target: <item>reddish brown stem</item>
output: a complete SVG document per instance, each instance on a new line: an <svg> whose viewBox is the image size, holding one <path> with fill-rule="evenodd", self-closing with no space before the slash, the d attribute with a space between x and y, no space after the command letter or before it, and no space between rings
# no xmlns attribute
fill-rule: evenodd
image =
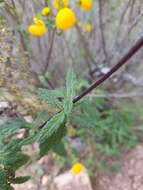
<svg viewBox="0 0 143 190"><path fill-rule="evenodd" d="M78 96L73 99L73 103L75 103L82 99L84 97L88 94L94 89L98 86L100 85L106 80L121 67L127 63L133 56L136 53L140 50L141 47L142 49L143 43L143 35L130 50L125 54L113 68L111 68L111 70L100 79L96 81L88 88L84 91ZM48 121L44 122L41 126L39 126L40 129L44 127L47 122Z"/></svg>
<svg viewBox="0 0 143 190"><path fill-rule="evenodd" d="M122 57L114 67L110 69L110 71L101 78L93 83L91 86L84 91L78 96L74 98L73 103L75 103L82 99L82 98L88 94L94 89L101 84L106 80L121 67L127 63L128 63L128 61L132 58L135 53L137 53L140 48L142 48L143 44L143 35L130 50Z"/></svg>

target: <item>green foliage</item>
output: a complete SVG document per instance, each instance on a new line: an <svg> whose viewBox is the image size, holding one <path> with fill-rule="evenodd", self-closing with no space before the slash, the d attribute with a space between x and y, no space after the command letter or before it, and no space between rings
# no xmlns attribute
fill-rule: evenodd
<svg viewBox="0 0 143 190"><path fill-rule="evenodd" d="M14 190L13 187L8 184L6 185L2 185L0 186L0 190Z"/></svg>
<svg viewBox="0 0 143 190"><path fill-rule="evenodd" d="M74 72L72 68L70 68L67 74L66 81L66 87L59 90L55 90L39 89L39 95L40 99L44 100L49 104L54 107L58 108L61 110L50 119L46 122L45 126L41 129L39 134L40 150L40 157L45 155L52 147L52 150L60 155L64 156L66 155L66 151L64 147L64 145L61 140L64 135L65 137L66 132L65 123L66 125L67 116L71 113L73 106L73 97L75 96L76 82L76 77Z"/></svg>
<svg viewBox="0 0 143 190"><path fill-rule="evenodd" d="M54 151L55 152L63 156L64 155L66 155L65 151L66 153L63 143L62 144L61 140L66 134L66 130L65 125L63 122L62 126L58 127L60 128L48 138L41 142L40 145L40 157L41 157L47 154L50 149L52 148Z"/></svg>
<svg viewBox="0 0 143 190"><path fill-rule="evenodd" d="M55 143L52 147L53 151L59 155L65 158L67 155L67 154L64 143L62 141L60 142Z"/></svg>
<svg viewBox="0 0 143 190"><path fill-rule="evenodd" d="M39 134L40 148L40 156L47 154L51 147L53 150L61 155L65 155L66 153L63 143L61 141L62 138L65 134L65 130L66 116L70 114L72 110L73 104L73 97L75 96L76 82L76 77L72 68L70 68L67 74L66 81L66 87L59 90L55 90L39 89L38 94L39 94L39 98L45 101L50 105L61 110L50 119L46 122L45 126L41 129Z"/></svg>
<svg viewBox="0 0 143 190"><path fill-rule="evenodd" d="M92 164L92 158L101 157L100 161L97 162L96 167L102 168L105 163L106 158L112 156L119 156L122 147L132 147L137 141L137 137L133 132L131 126L134 119L130 111L132 109L120 109L118 106L112 105L110 101L104 98L93 100L95 99L85 99L77 104L73 104L73 100L78 90L86 85L83 81L77 84L75 73L71 67L67 74L65 87L56 90L38 89L38 95L40 99L52 107L56 109L56 113L52 115L45 111L37 114L35 121L31 124L22 119L15 119L9 120L0 124L0 131L1 129L0 139L0 189L8 190L12 189L11 184L20 184L29 180L29 176L17 177L16 172L20 167L26 165L31 158L23 152L23 146L31 144L35 142L39 143L39 159L51 150L58 154L67 158L68 160L68 156L63 142L63 138L67 132L67 127L72 124L72 126L78 129L76 134L86 145L91 147L93 155L88 155L87 163L91 166ZM24 131L21 139L16 136L21 131L22 128ZM74 154L78 155L76 150ZM114 167L116 171L118 168Z"/></svg>
<svg viewBox="0 0 143 190"><path fill-rule="evenodd" d="M73 98L74 98L76 94L77 84L75 73L74 74L73 68L70 68L67 73L66 80L66 84L65 88L57 89L57 90L39 89L38 91L38 95L41 100L45 101L51 106L55 108L59 108L60 110L64 110L65 115L69 115L71 113L73 106Z"/></svg>
<svg viewBox="0 0 143 190"><path fill-rule="evenodd" d="M7 182L7 178L6 174L2 168L0 168L0 185L8 183Z"/></svg>
<svg viewBox="0 0 143 190"><path fill-rule="evenodd" d="M4 6L4 0L0 0L0 7Z"/></svg>
<svg viewBox="0 0 143 190"><path fill-rule="evenodd" d="M15 136L16 133L20 131L18 130L24 129L29 130L31 129L31 125L23 120L24 119L17 119L13 120L8 120L8 121L1 124L0 127L1 131L0 140L0 167L1 165L0 172L0 176L1 180L0 189L11 189L13 188L9 185L14 182L16 183L17 181L15 177L15 173L17 169L26 164L29 160L29 156L23 153L21 149L22 147L20 143L21 141L21 139L16 139ZM10 137L11 135L11 139Z"/></svg>
<svg viewBox="0 0 143 190"><path fill-rule="evenodd" d="M53 135L61 126L65 121L65 115L63 111L61 112L60 112L55 115L49 120L47 122L44 127L40 130L39 137L39 141L41 142L45 141L45 140Z"/></svg>
<svg viewBox="0 0 143 190"><path fill-rule="evenodd" d="M124 147L130 147L136 144L137 140L137 138L133 132L132 128L131 127L132 120L132 116L130 112L127 112L123 110L119 110L119 108L115 106L110 107L111 103L107 101L103 98L102 103L100 99L100 104L98 104L98 101L91 100L87 99L88 100L83 101L79 107L79 109L76 109L73 113L72 118L71 116L71 121L74 125L78 127L78 133L81 138L85 143L85 139L86 139L86 143L90 143L90 146L92 143L92 148L96 149L96 153L101 155L105 157L115 156L119 156L121 148Z"/></svg>
<svg viewBox="0 0 143 190"><path fill-rule="evenodd" d="M21 129L23 128L27 129L25 128L29 129L31 127L30 124L21 119L12 119L14 120L9 120L1 125L0 124L1 135L11 135L17 132Z"/></svg>
<svg viewBox="0 0 143 190"><path fill-rule="evenodd" d="M31 178L28 176L23 176L21 177L17 177L10 180L11 183L16 184L21 184L26 182Z"/></svg>
<svg viewBox="0 0 143 190"><path fill-rule="evenodd" d="M0 126L1 131L0 140L0 165L5 169L2 169L0 174L1 178L1 187L4 189L11 189L10 184L16 184L14 183L20 184L25 182L30 178L26 176L22 177L15 177L15 172L22 166L26 164L29 161L30 157L22 152L22 147L26 145L31 144L38 141L40 149L39 158L47 154L50 149L56 153L62 156L66 156L66 151L62 139L66 134L66 126L67 116L72 112L73 104L73 97L75 96L76 82L75 75L72 68L70 68L67 75L66 80L66 87L58 90L54 90L40 89L38 90L39 98L44 101L45 101L54 108L58 108L59 111L52 116L51 116L46 112L37 113L37 117L33 123L34 124L30 124L21 119L13 119L3 123ZM25 130L23 138L19 139L15 136L21 129Z"/></svg>
<svg viewBox="0 0 143 190"><path fill-rule="evenodd" d="M51 106L55 108L57 108L61 109L62 107L62 102L60 102L58 98L63 98L63 93L62 91L64 90L54 90L42 89L38 89L38 95L41 100L45 101Z"/></svg>
<svg viewBox="0 0 143 190"><path fill-rule="evenodd" d="M64 107L65 114L68 115L71 113L73 106L73 99L75 95L76 83L76 77L74 72L72 68L70 68L67 74L66 81L66 89L63 103Z"/></svg>
<svg viewBox="0 0 143 190"><path fill-rule="evenodd" d="M0 168L0 189L3 190L1 189L6 190L11 190L13 189L11 185L10 186L11 182L13 184L19 184L24 183L31 178L29 176L15 177L15 172L13 171L9 168L9 169L5 167L6 168Z"/></svg>

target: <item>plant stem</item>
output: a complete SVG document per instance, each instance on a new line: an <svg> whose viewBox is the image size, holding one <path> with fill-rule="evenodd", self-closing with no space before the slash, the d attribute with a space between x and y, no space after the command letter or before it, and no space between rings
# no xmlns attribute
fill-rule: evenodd
<svg viewBox="0 0 143 190"><path fill-rule="evenodd" d="M51 37L51 41L48 53L46 66L45 67L45 71L47 71L51 60L52 53L54 42L56 30L54 29Z"/></svg>
<svg viewBox="0 0 143 190"><path fill-rule="evenodd" d="M98 80L94 82L91 86L84 91L78 96L73 99L73 103L75 103L82 99L82 98L88 94L94 89L101 84L106 80L121 67L127 63L128 63L128 61L132 58L135 53L137 53L140 48L142 48L143 44L143 35L130 50L120 59L116 65L112 67L108 73L107 73L102 77Z"/></svg>
<svg viewBox="0 0 143 190"><path fill-rule="evenodd" d="M106 74L100 79L96 81L88 88L84 91L78 96L73 99L73 103L75 103L79 101L88 94L94 89L98 86L100 85L106 80L121 67L127 63L133 56L136 53L140 50L141 47L142 49L143 43L143 35L130 50L121 58L115 66L111 68L109 72ZM39 126L40 129L44 127L47 122L48 121L44 122L41 126ZM58 111L57 113L59 113Z"/></svg>
<svg viewBox="0 0 143 190"><path fill-rule="evenodd" d="M101 36L101 47L103 50L103 52L105 57L105 61L109 66L110 61L109 60L108 51L107 53L106 45L105 34L104 33L105 29L103 21L103 15L104 5L104 1L102 0L98 0L99 8L99 25Z"/></svg>

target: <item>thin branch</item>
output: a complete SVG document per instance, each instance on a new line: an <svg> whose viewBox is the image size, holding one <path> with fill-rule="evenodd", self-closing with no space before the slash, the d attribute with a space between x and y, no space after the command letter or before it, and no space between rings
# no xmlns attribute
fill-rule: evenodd
<svg viewBox="0 0 143 190"><path fill-rule="evenodd" d="M107 94L109 93L105 94L91 94L87 96L90 98L94 98L92 97L101 98L128 98L139 97L143 97L143 93L139 92L133 92L129 93L125 93L119 94L121 93L117 94L119 93Z"/></svg>
<svg viewBox="0 0 143 190"><path fill-rule="evenodd" d="M103 0L98 0L99 8L99 24L101 36L101 43L104 54L106 61L108 64L109 66L109 58L108 53L106 48L106 44L104 32L104 28L103 17Z"/></svg>
<svg viewBox="0 0 143 190"><path fill-rule="evenodd" d="M120 24L118 25L121 26L124 21L125 16L130 5L132 1L133 0L129 0L125 5L122 12L120 19L120 23L119 21ZM121 27L119 27L119 28L120 28Z"/></svg>
<svg viewBox="0 0 143 190"><path fill-rule="evenodd" d="M78 25L76 25L76 28L81 42L85 51L84 50L86 61L86 63L88 67L89 70L89 74L92 78L92 64L97 65L97 64L92 55L88 47L88 44L86 40L85 39L85 38L82 33Z"/></svg>
<svg viewBox="0 0 143 190"><path fill-rule="evenodd" d="M63 35L63 37L65 44L66 47L70 58L71 58L72 63L74 63L74 58L71 52L73 51L70 50L69 43L67 40L65 35Z"/></svg>
<svg viewBox="0 0 143 190"><path fill-rule="evenodd" d="M54 89L54 86L52 82L48 79L47 78L47 82L50 88L53 89Z"/></svg>
<svg viewBox="0 0 143 190"><path fill-rule="evenodd" d="M123 10L120 17L118 28L116 36L115 40L116 39L114 44L116 44L113 46L117 46L119 44L118 39L120 39L120 35L121 33L122 27L121 27L125 19L126 14L128 10L128 8L129 8L132 1L133 0L130 0L124 5Z"/></svg>
<svg viewBox="0 0 143 190"><path fill-rule="evenodd" d="M134 86L143 87L143 80L139 79L138 79L130 74L126 73L124 74L123 75L123 79L128 82L132 83Z"/></svg>
<svg viewBox="0 0 143 190"><path fill-rule="evenodd" d="M143 12L141 12L140 15L137 16L129 28L127 34L131 33L131 32L138 23L142 18L143 16Z"/></svg>
<svg viewBox="0 0 143 190"><path fill-rule="evenodd" d="M143 35L130 50L123 56L115 66L111 68L109 72L106 73L108 74L106 74L100 79L96 81L88 88L84 91L78 96L74 98L73 103L75 103L82 99L82 98L88 94L94 89L100 85L106 80L121 67L127 63L128 63L128 62L133 56L135 54L140 50L138 49L141 49L143 45Z"/></svg>
<svg viewBox="0 0 143 190"><path fill-rule="evenodd" d="M56 30L54 29L52 34L51 39L50 47L48 52L47 61L45 68L45 70L46 72L49 66L52 54L53 47L54 43L54 41Z"/></svg>
<svg viewBox="0 0 143 190"><path fill-rule="evenodd" d="M131 24L133 16L134 8L136 1L137 0L132 0L131 5L130 11L129 14L129 21Z"/></svg>
<svg viewBox="0 0 143 190"><path fill-rule="evenodd" d="M79 101L84 97L87 95L94 89L98 86L100 85L106 80L121 67L127 63L131 58L136 53L142 48L143 44L143 35L130 50L125 54L113 68L106 74L100 79L94 83L88 88L84 91L78 96L73 99L73 103L77 103ZM39 126L40 129L44 127L47 122L46 120L41 126ZM60 112L55 113L57 114Z"/></svg>
<svg viewBox="0 0 143 190"><path fill-rule="evenodd" d="M139 14L128 28L125 34L123 40L122 38L121 44L125 44L123 45L128 44L130 37L130 36L132 32L139 23L141 20L143 16L143 12L141 12L140 15Z"/></svg>

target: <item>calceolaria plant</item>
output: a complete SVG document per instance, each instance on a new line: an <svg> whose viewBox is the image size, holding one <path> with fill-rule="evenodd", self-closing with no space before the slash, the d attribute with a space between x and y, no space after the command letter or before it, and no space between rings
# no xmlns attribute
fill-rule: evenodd
<svg viewBox="0 0 143 190"><path fill-rule="evenodd" d="M22 151L22 147L26 145L32 144L36 141L39 145L40 150L39 155L39 159L43 156L47 154L49 150L52 150L60 155L64 155L65 153L64 145L61 139L66 135L67 127L67 122L73 110L78 102L89 93L112 75L116 71L122 66L143 46L143 37L138 40L136 44L131 48L127 54L125 54L113 68L100 79L96 81L84 91L80 95L76 96L77 86L78 86L75 74L72 67L68 70L65 87L58 89L53 90L43 89L38 89L38 95L40 99L46 102L57 110L55 114L50 117L46 114L40 114L32 124L27 123L24 119L15 119L4 122L0 125L0 190L13 190L12 184L18 184L26 182L30 177L28 176L17 177L16 172L20 167L28 163L31 158ZM79 164L73 167L73 172L77 173L81 171L83 167ZM24 130L23 137L19 138L16 134L22 129Z"/></svg>
<svg viewBox="0 0 143 190"><path fill-rule="evenodd" d="M22 147L26 145L31 144L38 141L40 150L39 157L40 158L46 154L51 149L61 155L65 152L63 142L62 144L62 139L66 134L66 126L67 120L73 108L73 99L76 94L76 83L77 85L76 77L74 73L72 67L67 74L65 87L61 89L56 90L38 89L39 98L44 101L48 102L48 104L58 110L51 118L47 119L48 117L46 113L45 123L40 126L40 119L44 120L45 114L41 114L38 116L33 124L29 124L22 119L11 120L3 123L0 127L1 130L0 139L0 190L6 190L13 189L11 184L18 184L26 182L30 177L28 176L20 177L16 177L15 173L18 168L26 164L30 159L28 155L22 153ZM22 138L18 139L16 135L22 128L25 132Z"/></svg>
<svg viewBox="0 0 143 190"><path fill-rule="evenodd" d="M116 71L122 66L143 46L143 37L141 37L134 46L130 49L128 53L123 56L116 65L112 68L100 79L96 81L79 95L77 91L79 85L72 67L70 67L67 73L65 87L58 89L53 90L43 89L38 89L38 95L41 101L45 101L49 105L56 109L55 114L49 116L47 113L43 113L39 114L33 123L29 124L23 119L14 119L1 123L0 128L0 190L11 190L13 189L12 185L26 182L31 177L27 176L17 176L16 171L22 166L26 165L30 161L30 157L23 152L23 147L34 143L38 143L40 151L38 157L39 159L43 156L47 154L50 149L63 156L66 152L62 140L66 135L69 118L74 109L79 101L94 89L102 83L107 79ZM32 35L37 36L41 36L47 33L49 28L55 30L65 31L66 30L73 27L77 24L78 20L77 16L75 12L70 6L70 0L53 0L53 7L48 6L44 7L39 16L35 16L33 20L34 24L29 26L28 30ZM77 0L77 6L83 11L90 11L93 6L93 0ZM73 172L77 174L85 169L80 163L77 163L72 169ZM86 31L90 32L92 28L90 22L86 26ZM23 136L19 138L18 133L22 130L23 132Z"/></svg>

